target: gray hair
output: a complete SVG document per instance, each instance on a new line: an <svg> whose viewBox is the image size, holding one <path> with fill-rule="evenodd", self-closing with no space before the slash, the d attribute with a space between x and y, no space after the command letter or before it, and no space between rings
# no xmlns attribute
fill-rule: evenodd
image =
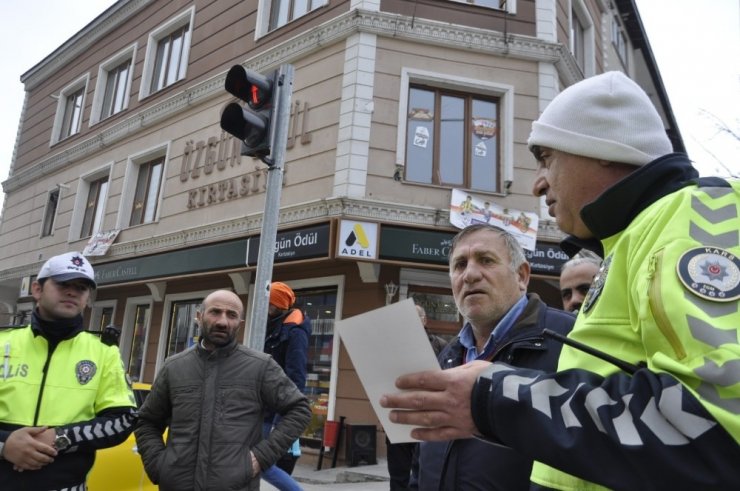
<svg viewBox="0 0 740 491"><path fill-rule="evenodd" d="M562 265L560 270L561 274L567 269L578 265L585 264L592 264L599 268L601 268L602 260L599 256L592 252L585 249L583 249L580 251L569 260Z"/></svg>
<svg viewBox="0 0 740 491"><path fill-rule="evenodd" d="M482 223L477 223L468 226L460 231L453 237L448 258L448 265L450 265L455 250L459 242L464 238L474 233L481 231L490 231L498 234L503 240L507 249L510 259L510 267L515 272L526 260L522 246L512 234L501 228L493 225Z"/></svg>

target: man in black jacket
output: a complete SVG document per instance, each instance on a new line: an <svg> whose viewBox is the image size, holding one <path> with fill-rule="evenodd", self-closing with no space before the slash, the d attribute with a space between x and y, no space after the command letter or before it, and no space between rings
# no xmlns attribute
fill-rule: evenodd
<svg viewBox="0 0 740 491"><path fill-rule="evenodd" d="M458 309L465 319L465 324L459 334L438 356L443 369L459 366L474 360L500 360L516 366L541 369L555 369L562 345L541 335L544 327L565 335L570 331L575 319L571 314L549 307L534 294L526 294L530 273L530 267L519 244L514 237L504 230L486 224L475 224L464 229L453 239L449 259L452 290ZM475 439L462 439L440 442L421 442L419 459L420 473L418 487L423 490L515 490L528 488L532 461L509 448L494 445Z"/></svg>

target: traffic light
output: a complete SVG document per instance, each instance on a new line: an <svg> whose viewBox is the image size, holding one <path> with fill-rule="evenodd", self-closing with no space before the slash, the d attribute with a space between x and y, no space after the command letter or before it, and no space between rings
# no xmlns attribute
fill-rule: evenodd
<svg viewBox="0 0 740 491"><path fill-rule="evenodd" d="M225 90L246 103L246 107L236 103L231 103L226 106L221 116L221 128L242 141L242 155L257 157L272 166L272 161L267 158L271 150L272 125L274 120L274 110L277 105L275 100L277 71L266 76L254 71L245 69L242 65L234 65L227 74L225 82Z"/></svg>

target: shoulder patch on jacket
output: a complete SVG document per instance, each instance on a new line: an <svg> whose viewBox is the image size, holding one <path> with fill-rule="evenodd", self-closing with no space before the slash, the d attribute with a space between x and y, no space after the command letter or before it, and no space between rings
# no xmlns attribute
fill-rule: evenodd
<svg viewBox="0 0 740 491"><path fill-rule="evenodd" d="M683 253L677 263L677 274L684 287L694 294L706 300L721 302L728 302L740 299L740 258L725 249L705 246L691 249Z"/></svg>
<svg viewBox="0 0 740 491"><path fill-rule="evenodd" d="M585 314L591 309L600 295L606 281L610 265L612 258L612 254L603 261L599 270L593 280L582 306L582 310Z"/></svg>

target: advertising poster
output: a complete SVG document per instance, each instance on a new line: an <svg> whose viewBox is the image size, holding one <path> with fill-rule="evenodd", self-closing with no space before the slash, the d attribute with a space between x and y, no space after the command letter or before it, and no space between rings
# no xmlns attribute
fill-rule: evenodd
<svg viewBox="0 0 740 491"><path fill-rule="evenodd" d="M453 189L451 198L450 211L450 223L456 227L462 229L474 223L485 223L497 226L512 234L520 243L524 249L531 251L535 250L538 226L538 216L534 213L521 211L509 208L504 208L492 202L487 198L483 199L472 194L458 189Z"/></svg>

